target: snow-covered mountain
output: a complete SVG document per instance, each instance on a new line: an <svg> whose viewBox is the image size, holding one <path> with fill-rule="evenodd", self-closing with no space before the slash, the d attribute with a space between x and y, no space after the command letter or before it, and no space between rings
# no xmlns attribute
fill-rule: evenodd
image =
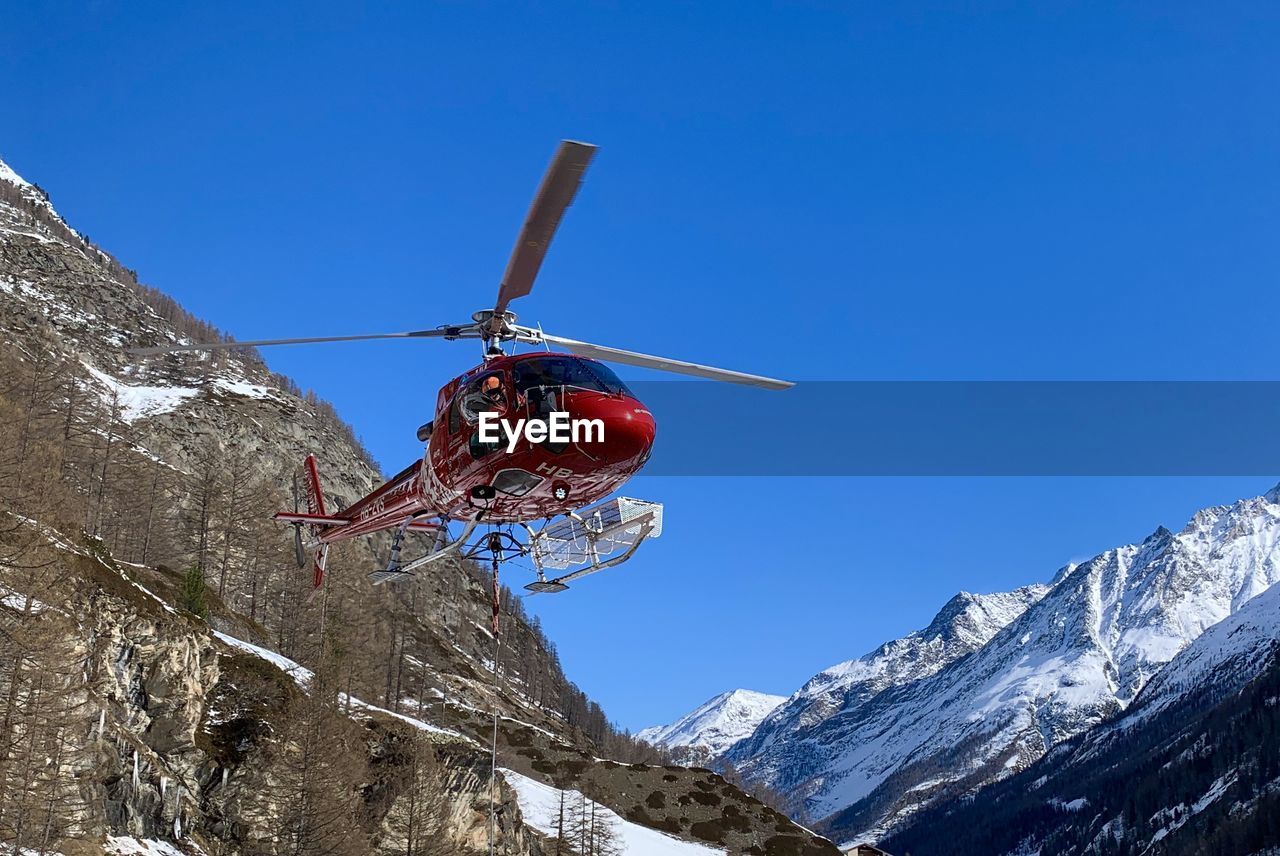
<svg viewBox="0 0 1280 856"><path fill-rule="evenodd" d="M1026 854L1057 856L1084 852L1133 853L1257 853L1276 843L1274 825L1257 820L1280 814L1280 703L1280 587L1273 586L1197 638L1154 677L1122 715L1057 746L1024 773L984 789L969 798L942 803L915 816L885 844L892 852Z"/></svg>
<svg viewBox="0 0 1280 856"><path fill-rule="evenodd" d="M1280 585L1273 585L1230 616L1207 630L1155 676L1144 688L1125 717L1116 727L1121 730L1130 730L1172 708L1187 704L1190 696L1207 693L1223 697L1256 678L1280 652Z"/></svg>
<svg viewBox="0 0 1280 856"><path fill-rule="evenodd" d="M946 634L950 616L964 596L951 602L928 629L816 677L728 754L745 777L788 795L839 840L876 839L931 802L964 792L1024 769L1060 741L1083 732L1129 705L1148 681L1192 641L1280 579L1280 489L1263 496L1201 511L1177 535L1162 527L1141 543L1112 549L1084 563L1063 568L1048 587L1022 590L1025 612L1017 606L1017 593L967 627L973 635Z"/></svg>
<svg viewBox="0 0 1280 856"><path fill-rule="evenodd" d="M708 762L720 756L736 742L754 731L761 721L787 699L783 696L771 695L744 689L736 689L716 696L669 725L645 728L635 736L656 746L668 748L682 760Z"/></svg>
<svg viewBox="0 0 1280 856"><path fill-rule="evenodd" d="M961 592L947 602L926 628L887 643L860 658L843 662L816 675L761 722L760 726L727 753L731 761L742 766L755 781L767 781L787 792L818 772L822 762L818 754L804 752L803 734L842 710L855 707L887 689L927 677L958 658L973 652L1045 594L1049 586L1032 585L1011 592L982 595Z"/></svg>

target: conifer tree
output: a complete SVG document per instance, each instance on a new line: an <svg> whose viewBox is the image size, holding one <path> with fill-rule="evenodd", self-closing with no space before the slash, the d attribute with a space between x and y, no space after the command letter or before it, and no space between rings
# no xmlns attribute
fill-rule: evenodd
<svg viewBox="0 0 1280 856"><path fill-rule="evenodd" d="M193 614L203 618L207 617L206 587L203 573L198 565L192 565L184 575L180 595L182 608Z"/></svg>

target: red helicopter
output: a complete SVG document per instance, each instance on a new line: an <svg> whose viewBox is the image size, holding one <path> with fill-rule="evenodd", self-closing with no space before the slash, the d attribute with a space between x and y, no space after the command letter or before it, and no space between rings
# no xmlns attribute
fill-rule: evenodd
<svg viewBox="0 0 1280 856"><path fill-rule="evenodd" d="M533 559L538 579L525 587L534 592L562 592L571 580L627 561L645 540L661 534L662 505L624 497L604 500L647 463L656 433L654 416L601 360L770 389L788 389L790 382L586 343L517 324L510 302L529 293L562 217L576 195L597 147L563 140L546 171L513 249L493 308L474 313L471 323L398 333L180 345L131 349L136 354L394 338L480 339L483 347L483 363L445 384L438 393L433 420L418 429L418 438L426 444L425 456L352 505L329 510L313 454L307 457L294 482L295 510L275 514L277 520L294 525L299 564L305 564L304 530L315 550L313 585L321 586L330 544L384 530L394 530L390 562L369 576L376 583L400 578L450 555L490 559L494 568L507 559L525 556ZM409 532L428 534L430 543L424 555L402 563L401 548ZM520 343L545 349L516 355L502 350ZM545 569L574 571L548 579ZM462 528L452 536L451 523ZM568 353L550 352L555 345Z"/></svg>

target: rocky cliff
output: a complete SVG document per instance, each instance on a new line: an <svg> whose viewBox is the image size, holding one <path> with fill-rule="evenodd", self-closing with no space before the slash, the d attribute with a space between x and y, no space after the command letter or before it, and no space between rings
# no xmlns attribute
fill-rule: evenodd
<svg viewBox="0 0 1280 856"><path fill-rule="evenodd" d="M262 630L217 604L206 620L174 607L167 600L182 583L164 571L118 563L97 540L80 549L54 537L35 549L42 562L26 579L39 583L40 598L12 589L0 606L0 624L18 660L4 680L22 708L5 719L14 750L0 769L6 799L0 824L31 852L94 853L153 842L192 853L363 852L466 853L480 850L487 838L489 766L476 738L374 707L355 697L323 690L321 677L246 641ZM497 793L496 828L505 853L539 854L536 837L526 834L510 790ZM433 782L428 803L416 781L427 769ZM430 837L436 850L408 847L407 840ZM419 833L405 820L417 809ZM19 821L42 821L24 832Z"/></svg>

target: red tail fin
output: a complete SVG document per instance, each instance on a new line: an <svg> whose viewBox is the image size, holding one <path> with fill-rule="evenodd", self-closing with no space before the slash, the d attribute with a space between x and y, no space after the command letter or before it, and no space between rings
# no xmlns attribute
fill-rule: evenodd
<svg viewBox="0 0 1280 856"><path fill-rule="evenodd" d="M303 479L307 506L309 513L322 516L326 514L324 503L324 498L314 454L308 454L304 461L303 470Z"/></svg>
<svg viewBox="0 0 1280 856"><path fill-rule="evenodd" d="M304 470L303 477L307 507L311 514L322 516L326 515L323 491L314 454L308 454L304 461ZM314 557L313 570L313 589L318 589L323 585L325 574L328 550L328 544L321 544ZM320 526L311 527L313 534L319 532Z"/></svg>
<svg viewBox="0 0 1280 856"><path fill-rule="evenodd" d="M323 492L314 455L308 455L293 477L293 492L294 510L279 512L273 516L275 520L295 526L295 546L299 568L305 567L306 546L302 534L303 526L311 535L311 545L319 544L313 562L313 588L318 589L323 584L329 545L323 541L322 534L335 528L348 525L350 521L346 517L329 515L326 511ZM301 507L305 501L305 512Z"/></svg>

